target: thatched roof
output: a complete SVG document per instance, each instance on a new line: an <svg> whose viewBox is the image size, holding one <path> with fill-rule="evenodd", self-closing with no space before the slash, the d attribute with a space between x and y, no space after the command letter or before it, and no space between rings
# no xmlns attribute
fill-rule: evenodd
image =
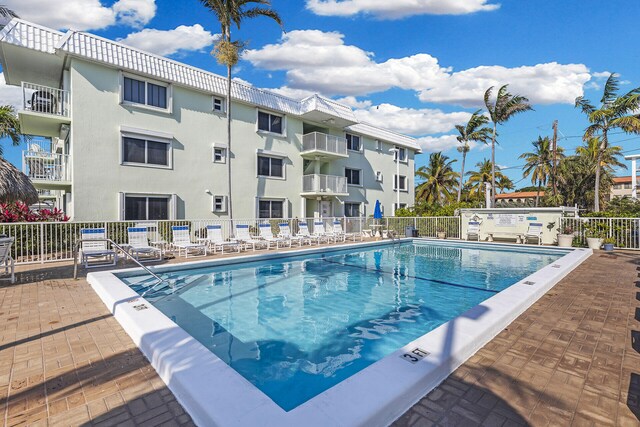
<svg viewBox="0 0 640 427"><path fill-rule="evenodd" d="M38 202L38 193L27 176L10 163L4 159L0 158L0 203L5 203L21 201L27 204L32 204Z"/></svg>

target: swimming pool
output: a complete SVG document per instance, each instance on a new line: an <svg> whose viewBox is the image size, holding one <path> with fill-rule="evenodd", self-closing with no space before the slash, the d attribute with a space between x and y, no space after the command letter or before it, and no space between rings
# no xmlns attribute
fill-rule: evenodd
<svg viewBox="0 0 640 427"><path fill-rule="evenodd" d="M347 250L313 252L264 260L251 258L231 265L201 263L184 267L173 267L163 273L173 288L165 286L146 294L147 301L222 361L263 393L283 410L292 413L303 413L326 397L343 391L357 380L362 383L366 373L390 364L386 361L400 349L425 351L428 359L443 354L434 344L411 347L424 336L432 335L457 318L460 326L466 318L472 322L495 318L497 313L488 302L507 295L503 291L515 284L530 288L539 296L546 289L528 280L542 270L560 277L568 271L569 264L558 261L570 255L571 251L510 246L437 242L416 240L400 244L356 245ZM135 271L115 274L120 282L142 294L149 278ZM503 326L495 325L483 332L489 339ZM471 338L476 331L463 330L455 340ZM460 346L457 342L447 344L453 352ZM451 370L461 363L457 361L446 368ZM396 358L407 366L413 361ZM519 304L508 303L518 310ZM471 351L466 344L463 351Z"/></svg>

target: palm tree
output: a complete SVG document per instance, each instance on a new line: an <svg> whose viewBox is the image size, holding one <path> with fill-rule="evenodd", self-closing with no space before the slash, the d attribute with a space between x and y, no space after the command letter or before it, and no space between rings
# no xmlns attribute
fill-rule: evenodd
<svg viewBox="0 0 640 427"><path fill-rule="evenodd" d="M492 179L492 163L488 159L483 159L483 161L477 163L476 166L477 170L467 172L466 176L469 176L467 183L469 187L469 194L471 198L480 198L484 192L485 188L485 183L490 183ZM508 189L513 188L513 183L501 172L499 166L494 175L497 182L497 188Z"/></svg>
<svg viewBox="0 0 640 427"><path fill-rule="evenodd" d="M214 13L221 26L221 38L216 44L214 52L219 63L227 67L227 86L226 103L227 125L227 158L228 180L228 207L229 219L233 219L232 201L231 168L231 102L232 68L237 64L243 44L237 40L232 40L231 29L234 25L239 30L243 20L261 16L270 18L282 27L283 23L278 13L271 8L271 0L201 0L204 6Z"/></svg>
<svg viewBox="0 0 640 427"><path fill-rule="evenodd" d="M633 89L623 96L618 96L619 80L616 74L612 73L607 80L599 108L597 108L583 96L576 98L575 104L587 117L590 124L585 131L583 138L585 143L595 136L600 136L600 144L597 149L594 190L594 209L597 213L600 209L600 186L601 158L608 145L608 134L611 130L619 129L627 133L640 134L640 118L635 115L640 107L640 88Z"/></svg>
<svg viewBox="0 0 640 427"><path fill-rule="evenodd" d="M450 160L449 157L439 152L430 154L429 162L427 166L420 167L416 172L416 176L425 180L416 189L416 198L427 203L436 203L440 204L451 199L455 188L458 184L459 175L453 170L452 165L456 160Z"/></svg>
<svg viewBox="0 0 640 427"><path fill-rule="evenodd" d="M543 138L539 136L537 141L533 141L534 151L524 153L518 157L526 160L523 172L523 177L527 177L531 174L531 183L537 186L537 190L535 202L535 207L539 206L539 197L542 186L546 185L552 173L553 165L553 160L552 141L547 137ZM558 158L563 159L563 149L559 146L556 152Z"/></svg>
<svg viewBox="0 0 640 427"><path fill-rule="evenodd" d="M13 106L5 105L0 107L0 138L9 138L14 146L20 145L21 139L20 123ZM0 158L3 154L3 148L0 144Z"/></svg>
<svg viewBox="0 0 640 427"><path fill-rule="evenodd" d="M516 114L531 110L533 110L527 98L519 95L511 95L508 91L508 85L503 85L498 91L495 101L491 99L494 88L493 86L486 90L484 97L484 102L490 117L490 119L493 124L493 128L491 148L491 165L492 205L495 205L495 191L496 175L495 152L495 148L497 133L497 126L505 123Z"/></svg>
<svg viewBox="0 0 640 427"><path fill-rule="evenodd" d="M462 155L462 162L460 176L461 176L457 197L458 204L461 200L463 181L462 177L464 177L465 169L466 156L470 149L469 142L474 141L487 143L491 129L483 126L488 123L489 119L485 116L481 114L481 109L473 113L466 125L457 125L455 126L459 133L456 140L462 144L456 148Z"/></svg>

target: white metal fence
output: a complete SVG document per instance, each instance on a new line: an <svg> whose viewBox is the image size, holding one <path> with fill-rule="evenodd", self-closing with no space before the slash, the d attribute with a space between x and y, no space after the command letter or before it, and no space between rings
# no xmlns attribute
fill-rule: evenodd
<svg viewBox="0 0 640 427"><path fill-rule="evenodd" d="M312 174L310 175L303 175L303 193L319 193L342 194L348 194L348 190L346 177L329 175Z"/></svg>
<svg viewBox="0 0 640 427"><path fill-rule="evenodd" d="M612 238L615 242L615 246L620 248L640 250L640 218L592 218L588 217L580 218L571 218L567 217L561 219L560 228L559 232L564 232L565 227L571 227L574 237L574 246L586 246L586 238L591 237Z"/></svg>
<svg viewBox="0 0 640 427"><path fill-rule="evenodd" d="M346 139L339 137L318 132L313 132L308 134L303 135L303 151L321 151L347 156L347 146Z"/></svg>
<svg viewBox="0 0 640 427"><path fill-rule="evenodd" d="M70 112L69 105L70 95L68 91L46 86L39 85L32 83L22 82L23 105L23 109L36 112L66 117L70 117Z"/></svg>
<svg viewBox="0 0 640 427"><path fill-rule="evenodd" d="M279 232L278 224L287 222L293 234L299 232L299 222L306 221L312 234L315 219L251 219L217 220L130 221L47 222L37 223L0 223L0 235L15 237L15 243L12 248L12 256L18 264L41 263L72 260L74 246L80 237L80 229L85 228L105 228L107 237L120 244L127 243L127 227L136 226L146 226L149 230L150 240L172 242L171 225L188 225L193 239L206 236L206 225L221 225L225 239L232 236L232 224L249 224L251 234L258 235L258 224L269 222L275 235ZM388 230L393 231L404 237L406 227L416 228L419 237L436 237L439 231L445 232L448 238L460 238L460 218L455 217L386 218L380 219L339 217L341 218L322 218L326 230L331 230L333 220L340 220L345 232L361 232L368 229L373 233Z"/></svg>

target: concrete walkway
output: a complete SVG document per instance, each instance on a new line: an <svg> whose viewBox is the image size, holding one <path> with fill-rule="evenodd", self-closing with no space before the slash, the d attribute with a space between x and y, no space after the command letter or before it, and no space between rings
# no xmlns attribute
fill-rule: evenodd
<svg viewBox="0 0 640 427"><path fill-rule="evenodd" d="M639 426L640 422L640 253L618 252L613 255L595 254L460 368L454 374L396 422L396 426L456 425L602 425ZM21 266L18 284L0 286L0 389L4 424L9 425L190 425L192 421L85 280L70 280L72 269L67 265Z"/></svg>

